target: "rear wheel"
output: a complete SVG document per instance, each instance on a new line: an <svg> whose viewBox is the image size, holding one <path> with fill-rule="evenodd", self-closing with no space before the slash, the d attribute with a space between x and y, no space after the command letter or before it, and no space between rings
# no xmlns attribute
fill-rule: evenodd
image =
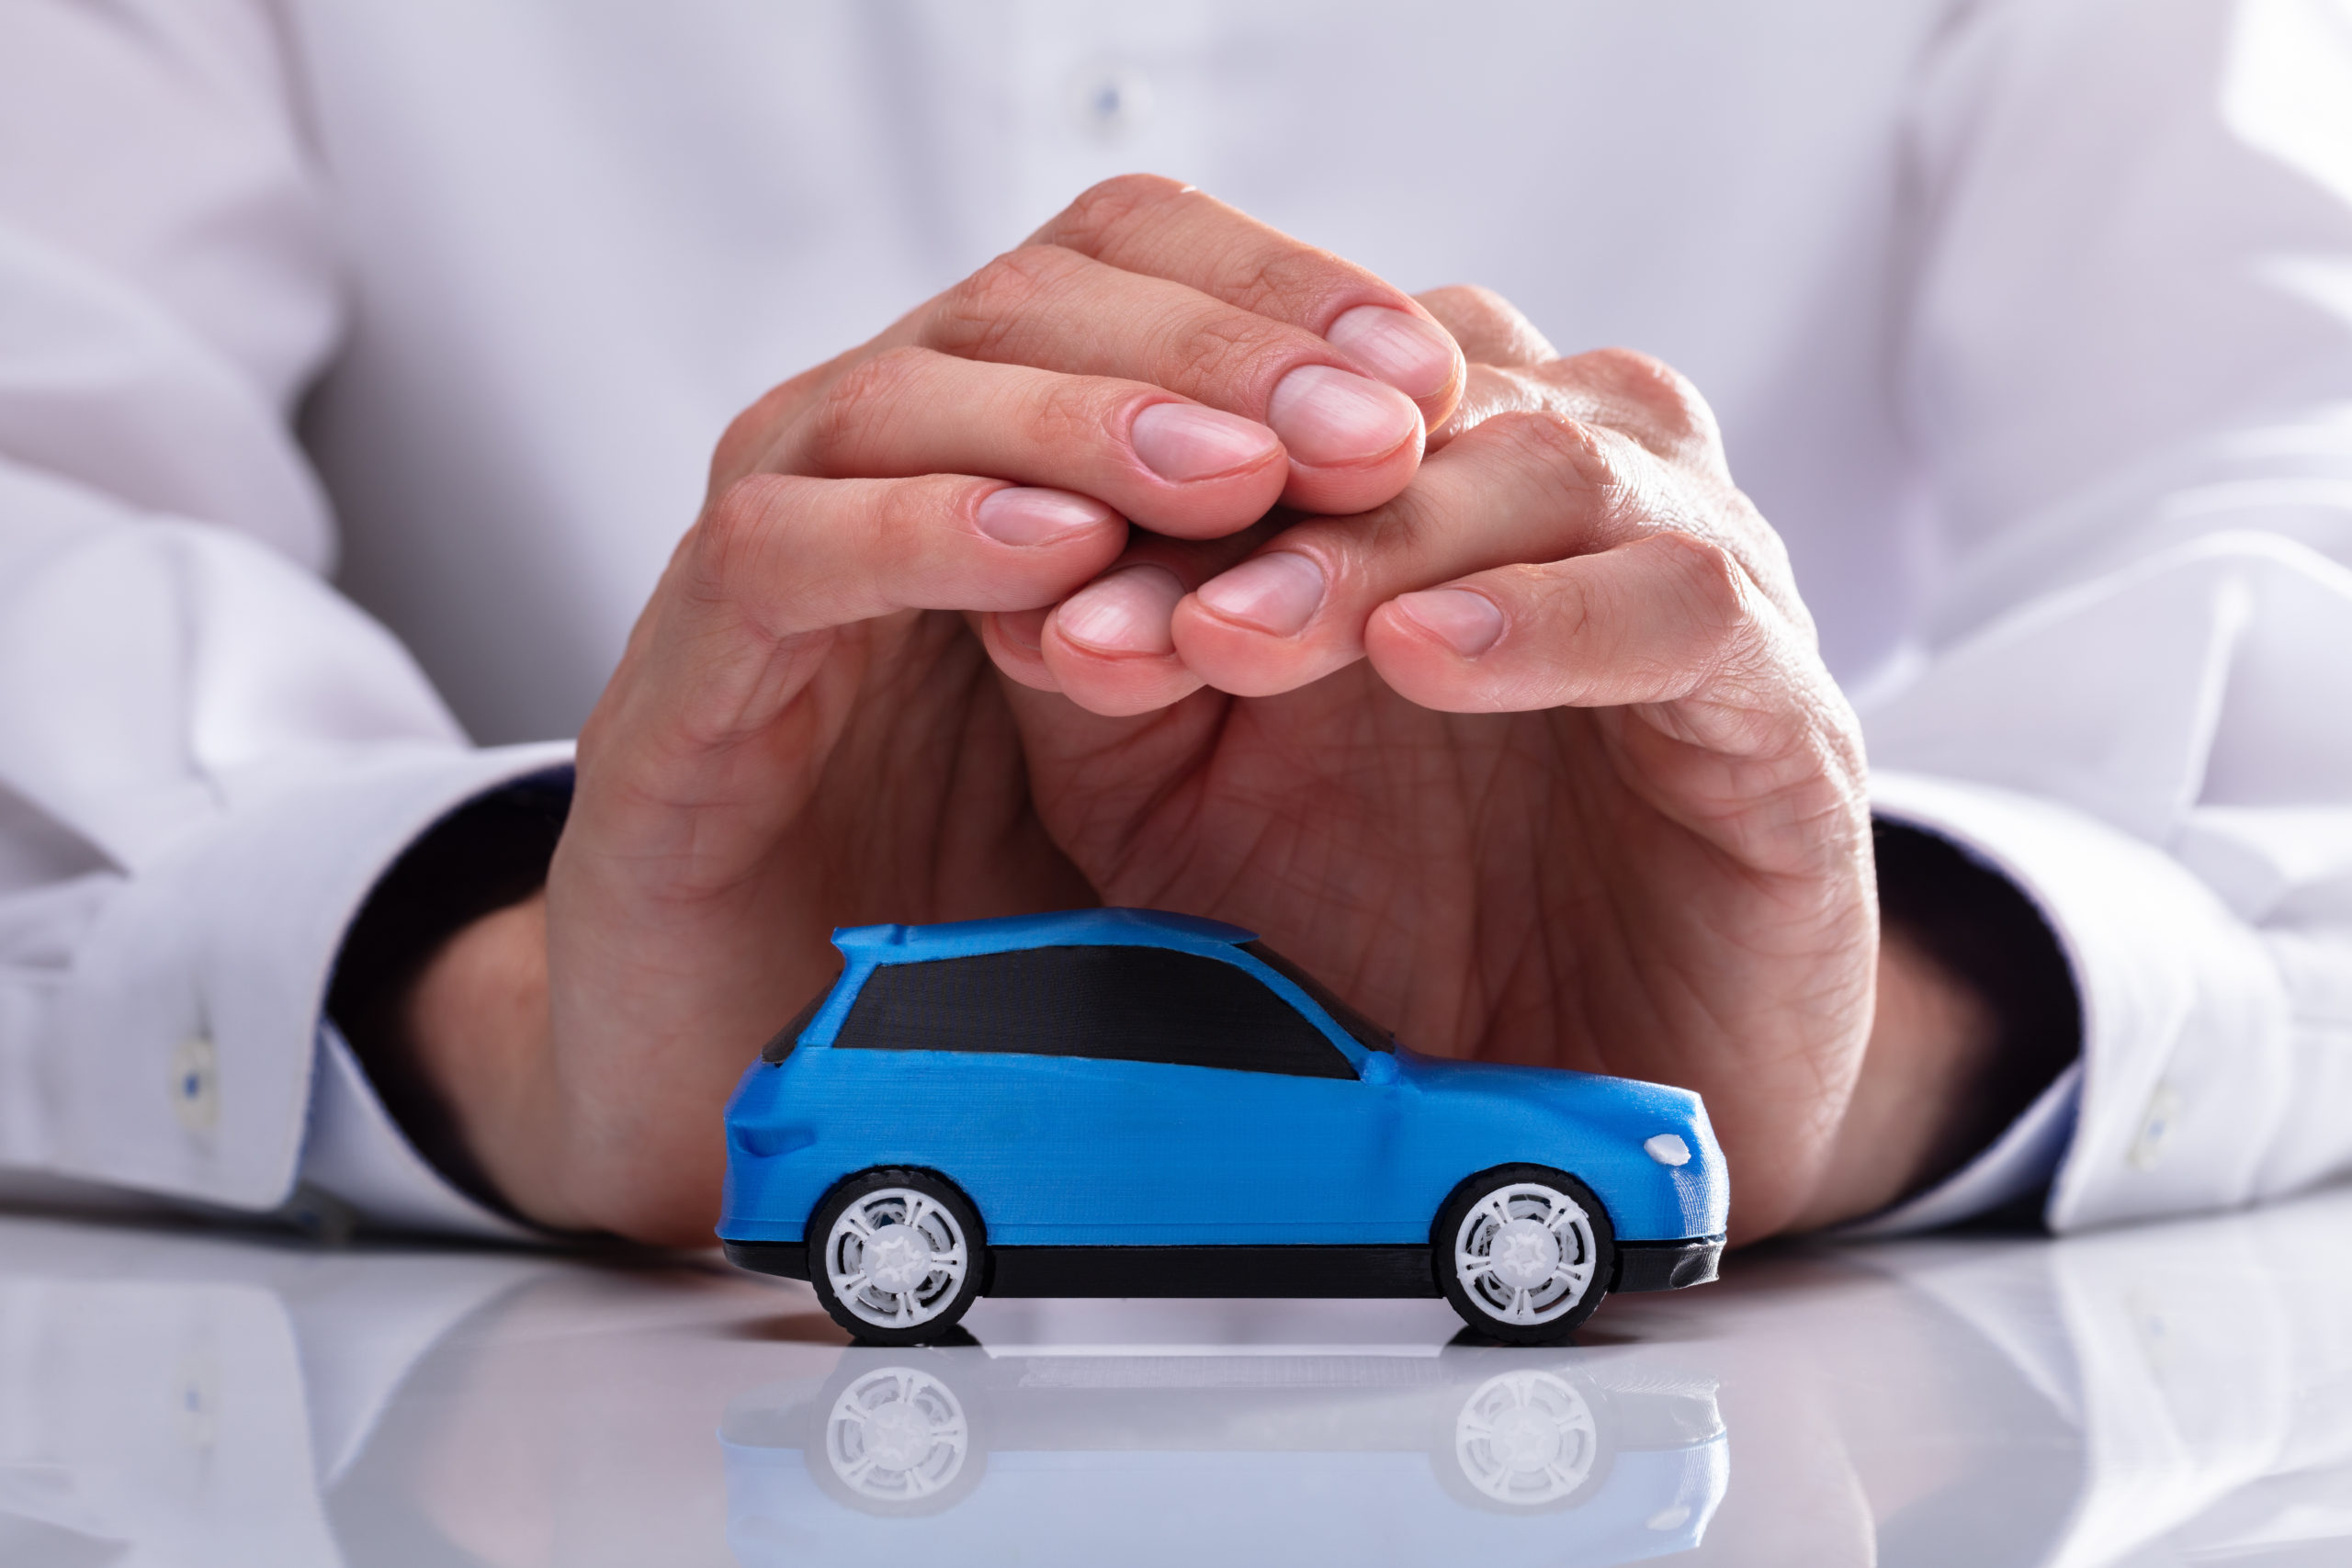
<svg viewBox="0 0 2352 1568"><path fill-rule="evenodd" d="M902 1345L932 1343L946 1337L978 1295L986 1260L984 1232L977 1211L959 1190L934 1172L910 1168L877 1168L853 1175L835 1186L815 1208L808 1227L810 1282L826 1312L853 1335L872 1344Z"/></svg>
<svg viewBox="0 0 2352 1568"><path fill-rule="evenodd" d="M1460 1184L1441 1209L1431 1238L1441 1289L1466 1323L1476 1331L1509 1343L1541 1344L1562 1340L1592 1314L1607 1289L1614 1269L1614 1233L1605 1209L1586 1185L1563 1171L1533 1165L1510 1165L1482 1172Z"/></svg>

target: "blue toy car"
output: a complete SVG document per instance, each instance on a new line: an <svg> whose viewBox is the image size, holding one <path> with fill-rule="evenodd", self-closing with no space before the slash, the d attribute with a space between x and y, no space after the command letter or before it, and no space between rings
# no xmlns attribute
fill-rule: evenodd
<svg viewBox="0 0 2352 1568"><path fill-rule="evenodd" d="M772 1041L732 1097L721 1240L739 1266L808 1280L835 1321L868 1343L919 1344L944 1337L978 1295L1402 1296L1443 1294L1474 1329L1509 1343L1549 1343L1584 1321L1607 1292L1670 1289L1714 1279L1728 1211L1728 1179L1702 1104L1689 1091L1566 1071L1446 1061L1413 1054L1243 930L1202 919L1129 908L922 926L880 925L835 932L846 965L837 983Z"/></svg>

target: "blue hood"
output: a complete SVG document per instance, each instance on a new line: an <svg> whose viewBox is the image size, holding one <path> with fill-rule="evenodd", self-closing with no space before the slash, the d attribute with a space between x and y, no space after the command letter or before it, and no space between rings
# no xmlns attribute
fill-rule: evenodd
<svg viewBox="0 0 2352 1568"><path fill-rule="evenodd" d="M1531 1161L1567 1170L1590 1185L1609 1206L1624 1240L1661 1240L1723 1233L1728 1219L1729 1190L1721 1152L1701 1097L1690 1091L1657 1084L1560 1069L1455 1061L1424 1055L1398 1048L1399 1079L1427 1098L1417 1118L1441 1134L1452 1131L1489 1148L1496 1139L1516 1139ZM1681 1140L1683 1163L1669 1164L1649 1149L1662 1135Z"/></svg>

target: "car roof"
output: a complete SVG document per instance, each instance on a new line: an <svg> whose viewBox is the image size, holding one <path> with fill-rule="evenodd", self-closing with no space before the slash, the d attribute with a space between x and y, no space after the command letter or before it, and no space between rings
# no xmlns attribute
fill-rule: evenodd
<svg viewBox="0 0 2352 1568"><path fill-rule="evenodd" d="M1131 945L1197 949L1205 942L1232 945L1255 941L1255 932L1219 921L1169 912L1135 908L1109 908L924 925L882 924L836 929L831 940L846 958L877 964L899 964L1056 946L1080 945Z"/></svg>

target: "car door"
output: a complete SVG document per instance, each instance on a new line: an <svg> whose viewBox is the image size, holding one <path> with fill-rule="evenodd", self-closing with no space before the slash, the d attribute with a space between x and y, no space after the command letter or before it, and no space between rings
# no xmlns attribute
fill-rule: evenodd
<svg viewBox="0 0 2352 1568"><path fill-rule="evenodd" d="M1102 1061L1090 1132L1067 1155L1073 1168L1118 1185L1126 1197L1119 1240L1129 1245L1335 1244L1393 1240L1394 1217L1372 1212L1373 1173L1393 1136L1394 1097L1385 1086L1368 1085L1317 1024L1244 966L1218 957L1165 948L1106 948L1096 961L1107 972L1094 997L1096 1054L1118 1059Z"/></svg>

